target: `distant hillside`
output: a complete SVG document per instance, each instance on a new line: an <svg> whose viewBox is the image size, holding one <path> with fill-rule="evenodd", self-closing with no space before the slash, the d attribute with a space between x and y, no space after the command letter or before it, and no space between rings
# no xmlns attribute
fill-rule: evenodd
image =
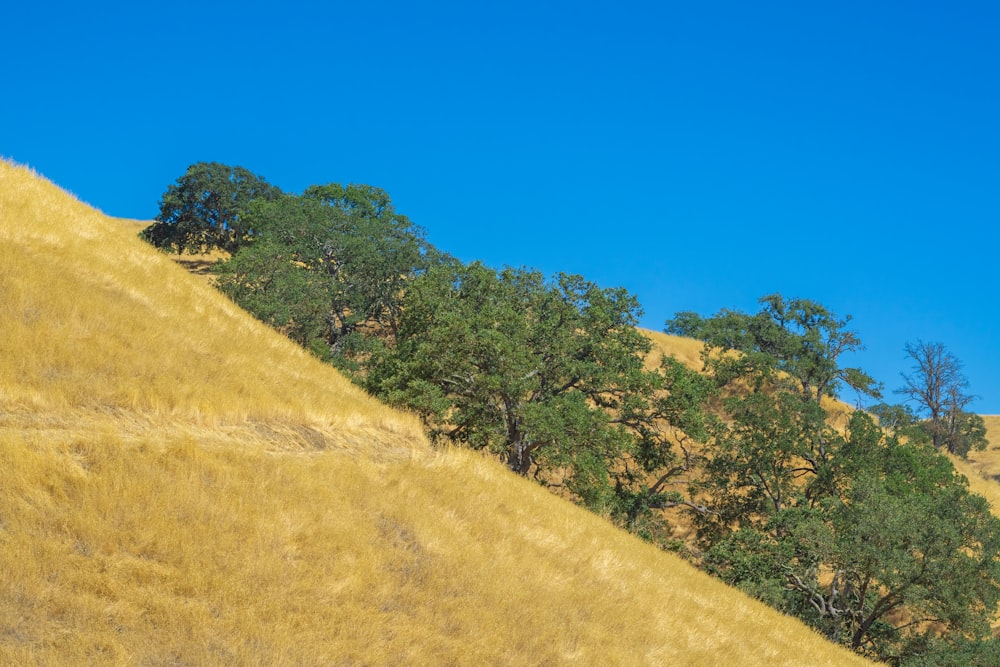
<svg viewBox="0 0 1000 667"><path fill-rule="evenodd" d="M0 509L0 665L306 664L850 665L866 662L779 614L471 452L431 450L414 419L374 402L334 371L242 312L200 280L135 238L135 226L106 217L24 168L0 161L0 453L4 472Z"/></svg>

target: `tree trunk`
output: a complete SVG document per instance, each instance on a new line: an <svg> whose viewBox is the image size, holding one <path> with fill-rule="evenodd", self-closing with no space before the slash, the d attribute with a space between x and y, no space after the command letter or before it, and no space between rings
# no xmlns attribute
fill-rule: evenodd
<svg viewBox="0 0 1000 667"><path fill-rule="evenodd" d="M513 471L522 476L527 476L533 462L529 451L525 444L520 441L510 443L507 451L506 462L509 468Z"/></svg>

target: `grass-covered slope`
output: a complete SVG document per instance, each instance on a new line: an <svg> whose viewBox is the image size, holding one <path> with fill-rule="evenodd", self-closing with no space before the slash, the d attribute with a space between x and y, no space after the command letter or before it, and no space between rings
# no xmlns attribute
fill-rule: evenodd
<svg viewBox="0 0 1000 667"><path fill-rule="evenodd" d="M0 295L4 309L0 332L0 402L7 411L41 413L81 410L92 413L126 410L157 418L179 416L217 423L241 423L247 420L280 420L326 427L344 443L364 436L420 441L418 424L368 398L332 369L309 357L291 342L255 322L226 299L135 238L134 226L104 216L25 170L3 162L0 171Z"/></svg>
<svg viewBox="0 0 1000 667"><path fill-rule="evenodd" d="M990 503L994 514L1000 516L1000 416L994 415L984 415L983 417L987 430L987 438L991 444L985 451L971 451L965 461L957 457L952 457L953 462L958 470L969 479L971 489L977 493L987 498Z"/></svg>
<svg viewBox="0 0 1000 667"><path fill-rule="evenodd" d="M134 226L103 216L27 170L0 161L0 604L0 664L255 665L419 664L824 665L862 664L861 660L786 618L472 453L430 450L413 419L370 400L335 373L235 308L205 284L134 238Z"/></svg>

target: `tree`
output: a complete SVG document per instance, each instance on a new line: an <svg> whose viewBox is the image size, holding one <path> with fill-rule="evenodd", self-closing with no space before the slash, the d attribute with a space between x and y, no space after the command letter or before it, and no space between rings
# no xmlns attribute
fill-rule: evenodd
<svg viewBox="0 0 1000 667"><path fill-rule="evenodd" d="M141 232L141 237L156 246L178 252L204 252L215 247L234 254L253 234L254 230L243 219L249 203L258 199L271 200L279 196L282 192L262 178L239 166L233 167L214 162L199 162L188 167L184 175L168 187L160 202L160 211L154 223Z"/></svg>
<svg viewBox="0 0 1000 667"><path fill-rule="evenodd" d="M791 485L764 471L797 469L785 446L768 449L760 440L753 455L749 440L737 436L750 469L730 466L723 491L717 458L712 472L722 501L709 507L722 508L730 529L716 532L704 559L708 571L787 613L796 615L828 636L876 659L897 659L918 656L934 638L987 640L1000 595L1000 525L984 499L971 493L948 461L927 444L905 443L885 434L865 412L854 412L846 432L827 434L828 464L819 476L809 471ZM800 428L784 429L779 425L753 431L757 437L770 432L793 442ZM828 483L818 484L825 474Z"/></svg>
<svg viewBox="0 0 1000 667"><path fill-rule="evenodd" d="M507 268L498 272L483 265L450 263L434 267L409 285L402 306L398 342L374 363L367 381L371 390L391 403L406 406L420 414L435 437L496 454L512 471L567 490L583 505L612 514L627 524L641 523L673 498L660 478L677 465L666 422L685 423L692 432L697 429L699 402L706 386L692 371L671 365L669 374L650 371L643 365L652 343L635 328L639 312L637 300L623 289L603 289L578 276L560 275L550 281L537 271Z"/></svg>
<svg viewBox="0 0 1000 667"><path fill-rule="evenodd" d="M725 419L717 425L707 456L704 480L691 489L692 497L707 493L714 511L700 513L694 518L707 545L735 527L752 522L755 530L771 521L772 514L782 512L800 499L811 505L829 491L830 442L835 438L822 405L823 397L835 398L842 383L863 395L880 396L880 386L863 370L839 365L841 355L863 349L859 336L847 328L851 317L840 318L817 302L774 294L759 299L764 308L754 315L726 309L707 319L690 312L679 313L665 324L667 332L697 338L705 343L702 355L706 373L726 392L721 408Z"/></svg>
<svg viewBox="0 0 1000 667"><path fill-rule="evenodd" d="M727 309L708 319L691 312L681 312L667 322L666 332L695 338L705 342L706 363L721 385L739 377L780 384L794 383L805 398L818 401L824 396L836 397L841 382L864 395L879 396L880 388L872 378L858 368L841 368L837 363L842 354L864 349L856 333L845 328L851 320L850 316L839 318L819 303L805 299L785 299L780 293L761 297L762 310L753 315ZM725 354L712 354L726 351L737 351L739 355Z"/></svg>
<svg viewBox="0 0 1000 667"><path fill-rule="evenodd" d="M882 659L919 652L923 637L984 638L990 636L990 623L1000 599L997 557L1000 552L1000 524L983 498L969 492L967 481L956 472L950 462L927 444L905 443L884 434L865 413L855 412L838 462L845 484L830 512L830 539L816 549L826 570L836 575L839 592L831 586L815 585L810 593L816 601L825 595L832 618L847 643ZM839 604L831 598L840 594ZM898 618L905 611L905 623Z"/></svg>
<svg viewBox="0 0 1000 667"><path fill-rule="evenodd" d="M985 450L989 445L985 422L980 415L958 409L956 403L952 403L951 409L949 410L947 422L948 437L946 441L946 446L949 452L965 459L969 452L974 450L979 451Z"/></svg>
<svg viewBox="0 0 1000 667"><path fill-rule="evenodd" d="M307 188L303 194L307 198L318 200L328 205L339 209L349 214L355 214L361 218L388 220L394 220L408 227L409 223L404 217L397 214L390 197L387 192L380 188L363 184L349 184L345 186L337 183L331 183L323 185L313 185Z"/></svg>
<svg viewBox="0 0 1000 667"><path fill-rule="evenodd" d="M926 416L925 426L935 447L947 449L951 453L964 457L973 449L984 450L988 443L982 418L964 410L976 398L966 393L968 382L962 371L962 364L942 343L918 341L906 344L905 349L908 358L914 362L912 374L902 374L905 386L897 391L917 404L920 412Z"/></svg>
<svg viewBox="0 0 1000 667"><path fill-rule="evenodd" d="M415 225L405 216L397 213L389 195L383 189L361 184L331 184L306 188L303 198L320 202L334 210L343 211L347 225L341 229L339 248L329 246L323 252L335 259L338 283L343 287L343 295L348 307L336 315L344 335L350 333L359 321L377 327L383 337L396 338L401 313L400 306L405 289L411 280L434 264L450 259L427 242L423 228Z"/></svg>
<svg viewBox="0 0 1000 667"><path fill-rule="evenodd" d="M922 423L919 417L910 406L903 404L890 404L882 402L868 408L867 412L877 419L879 424L888 435L916 443L927 444L931 442L929 433Z"/></svg>
<svg viewBox="0 0 1000 667"><path fill-rule="evenodd" d="M398 327L401 298L407 283L436 260L436 253L423 237L423 232L393 210L389 197L382 191L364 186L349 186L356 203L348 207L316 194L321 189L313 187L303 196L285 195L273 200L256 200L244 212L244 222L254 230L254 237L231 258L217 267L218 284L235 302L321 356L349 365L353 354L367 349L373 336L394 337ZM362 205L372 197L370 206Z"/></svg>

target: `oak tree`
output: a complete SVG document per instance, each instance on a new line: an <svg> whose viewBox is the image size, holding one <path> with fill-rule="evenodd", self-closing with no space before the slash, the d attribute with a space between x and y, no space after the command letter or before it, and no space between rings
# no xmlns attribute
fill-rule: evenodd
<svg viewBox="0 0 1000 667"><path fill-rule="evenodd" d="M190 166L175 184L171 184L163 195L156 221L140 233L143 238L158 247L179 252L203 252L216 248L233 253L252 237L254 231L244 217L250 202L260 199L271 200L279 196L281 191L261 177L242 167L234 167L214 162L200 162Z"/></svg>
<svg viewBox="0 0 1000 667"><path fill-rule="evenodd" d="M393 404L407 406L422 416L434 437L496 454L512 471L564 489L584 505L611 514L630 527L648 520L657 509L677 500L666 483L678 462L668 432L670 423L696 433L707 382L677 363L661 373L644 367L652 343L635 327L640 313L636 298L622 289L606 289L573 275L559 275L550 281L537 271L509 268L497 271L481 264L448 263L433 268L408 286L403 304L397 343L375 363L367 380L370 389Z"/></svg>
<svg viewBox="0 0 1000 667"><path fill-rule="evenodd" d="M232 258L217 267L218 286L241 306L320 355L353 369L356 356L363 356L377 339L394 337L398 328L401 298L408 283L439 256L424 238L423 231L393 210L391 201L383 191L365 186L349 186L352 205L322 195L341 186L311 187L304 196L285 195L273 200L258 200L249 205L243 217L255 232L252 241L244 245Z"/></svg>

